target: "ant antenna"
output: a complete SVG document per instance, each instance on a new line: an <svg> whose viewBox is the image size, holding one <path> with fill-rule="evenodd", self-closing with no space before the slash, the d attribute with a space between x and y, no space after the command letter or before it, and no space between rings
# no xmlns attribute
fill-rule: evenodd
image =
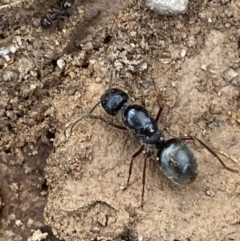
<svg viewBox="0 0 240 241"><path fill-rule="evenodd" d="M111 91L112 87L113 71L114 71L113 68L112 64L109 64L109 67L108 67L110 71L110 76L109 85L109 89L107 90Z"/></svg>
<svg viewBox="0 0 240 241"><path fill-rule="evenodd" d="M102 102L100 101L94 105L90 111L80 117L79 117L74 121L62 130L60 134L59 133L59 138L57 138L54 144L55 148L56 147L65 142L68 140L72 133L73 129L77 123L81 121L83 119L87 117L91 117L91 115L99 104Z"/></svg>
<svg viewBox="0 0 240 241"><path fill-rule="evenodd" d="M99 104L101 103L101 99L98 103L97 101L97 105L96 103L89 112L84 115L80 117L72 123L71 127L70 128L70 133L72 133L72 131L75 125L84 118L89 117L91 117L91 115ZM112 85L113 73L113 69L112 64L109 64L110 74L109 87L108 91L110 94Z"/></svg>
<svg viewBox="0 0 240 241"><path fill-rule="evenodd" d="M66 127L60 134L55 143L55 146L57 146L64 142L71 136L73 129L75 126L75 125L79 123L82 119L90 117L91 118L99 119L108 123L108 122L103 119L104 118L97 117L91 114L95 111L94 110L98 107L98 105L102 103L103 105L103 101L101 97L101 100L96 103L91 109L90 111L80 117L79 117ZM113 70L112 65L109 64L110 74L111 72L109 83L109 88L110 89L106 90L105 94L103 94L103 96L108 95L110 96L111 95L111 91L113 75ZM128 128L120 126L116 125L112 125L115 127L122 130L126 130Z"/></svg>
<svg viewBox="0 0 240 241"><path fill-rule="evenodd" d="M92 116L91 115L99 104L102 102L100 100L98 103L94 105L90 111L84 115L80 117L72 123L72 124L70 128L70 133L71 133L75 125L84 118L88 117Z"/></svg>

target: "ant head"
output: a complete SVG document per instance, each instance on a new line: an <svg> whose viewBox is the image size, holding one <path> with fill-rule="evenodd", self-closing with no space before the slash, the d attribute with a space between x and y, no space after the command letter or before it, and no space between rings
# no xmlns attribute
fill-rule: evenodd
<svg viewBox="0 0 240 241"><path fill-rule="evenodd" d="M182 140L174 138L165 142L162 147L157 154L157 159L163 172L166 176L168 178L173 182L177 184L183 185L188 184L192 182L196 179L198 172L198 163L196 158L193 152L187 144Z"/></svg>
<svg viewBox="0 0 240 241"><path fill-rule="evenodd" d="M101 100L101 104L104 109L109 115L114 116L118 113L118 112L128 100L129 98L127 94L123 91L115 88L111 89L109 89L102 95Z"/></svg>
<svg viewBox="0 0 240 241"><path fill-rule="evenodd" d="M106 91L101 97L101 104L103 108L107 113L108 114L112 116L115 116L118 112L124 105L128 100L129 98L127 94L123 91L119 89L115 88L112 88L113 70L111 65L109 66L111 70L110 72L111 74L110 76L109 87Z"/></svg>

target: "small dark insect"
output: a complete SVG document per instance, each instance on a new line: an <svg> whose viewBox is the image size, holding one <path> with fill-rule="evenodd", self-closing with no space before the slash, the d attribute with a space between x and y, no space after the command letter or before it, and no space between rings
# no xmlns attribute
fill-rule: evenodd
<svg viewBox="0 0 240 241"><path fill-rule="evenodd" d="M84 116L83 116L73 123L71 130L75 125L76 123L85 117L88 117L100 120L120 130L129 130L141 144L140 149L132 155L128 173L127 185L129 184L132 171L133 163L134 159L144 150L144 163L142 181L142 196L141 207L143 204L145 185L145 177L147 160L153 153L154 148L158 149L157 160L165 176L175 183L182 185L188 184L194 181L198 174L198 162L191 148L186 144L185 140L194 140L201 144L205 148L214 156L215 156L226 170L233 172L237 172L239 171L227 167L214 150L195 136L184 136L167 140L165 140L162 133L157 124L162 112L163 108L160 108L155 119L151 117L150 113L145 108L145 104L143 100L141 105L134 104L130 106L126 104L129 98L125 92L116 88L111 88L112 75L111 74L110 86L108 90L101 96L101 100ZM95 109L100 104L109 116L115 116L120 112L121 120L124 126L115 124L101 117L92 115Z"/></svg>
<svg viewBox="0 0 240 241"><path fill-rule="evenodd" d="M59 8L55 9L54 11L50 12L45 16L42 18L41 23L42 28L49 28L52 24L53 21L56 21L60 19L60 20L64 20L65 18L69 18L73 13L74 5L74 1L72 0L58 0L57 3Z"/></svg>

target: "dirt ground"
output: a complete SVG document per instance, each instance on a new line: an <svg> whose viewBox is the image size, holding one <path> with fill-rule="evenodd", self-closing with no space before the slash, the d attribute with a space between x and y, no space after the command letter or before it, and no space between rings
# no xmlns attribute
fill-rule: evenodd
<svg viewBox="0 0 240 241"><path fill-rule="evenodd" d="M152 156L147 164L146 187L143 209L140 207L142 182L143 154L135 160L130 184L125 190L131 156L141 145L127 132L117 130L102 122L88 118L81 120L69 134L69 126L80 116L88 112L100 99L105 90L109 87L110 74L109 65L113 66L114 71L113 86L124 90L130 95L133 102L140 103L143 97L146 102L146 108L155 116L160 105L165 107L159 125L166 139L186 135L195 135L213 147L222 150L239 160L240 117L240 0L190 0L187 13L180 16L160 16L146 8L143 0L88 0L76 1L73 13L69 19L55 21L49 29L42 29L39 22L56 5L56 1L25 1L7 8L0 8L0 150L0 194L1 220L0 241L34 240L92 240L159 241L240 240L240 174L227 171L210 153L197 143L190 143L199 161L200 171L197 180L189 186L176 186L163 175L156 161L156 152ZM222 156L227 166L240 170L240 165ZM99 105L94 114L111 120ZM45 237L34 238L33 233L37 230L49 234ZM0 1L0 6L11 3L11 1ZM113 118L114 123L119 123L119 119ZM2 54L9 49L9 55Z"/></svg>

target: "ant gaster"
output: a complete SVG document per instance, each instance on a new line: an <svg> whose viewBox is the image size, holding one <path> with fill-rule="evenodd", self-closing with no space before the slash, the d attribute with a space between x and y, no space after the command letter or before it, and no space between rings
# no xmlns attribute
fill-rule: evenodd
<svg viewBox="0 0 240 241"><path fill-rule="evenodd" d="M49 28L52 24L52 22L57 20L59 19L63 20L67 17L69 17L71 16L73 12L74 2L73 0L57 0L57 3L59 8L54 10L55 11L50 12L44 17L42 18L41 23L42 28Z"/></svg>
<svg viewBox="0 0 240 241"><path fill-rule="evenodd" d="M120 130L128 130L141 142L141 147L137 152L132 155L129 170L127 185L129 184L132 171L133 163L134 159L144 150L144 163L142 181L142 200L141 205L143 205L144 192L145 188L145 178L147 159L153 154L153 148L158 149L157 160L165 176L173 182L177 184L183 185L191 183L196 179L198 172L198 162L192 150L185 142L187 140L195 140L208 150L211 154L217 158L224 168L232 172L237 172L239 171L227 167L217 154L217 153L201 140L194 136L186 136L165 140L161 131L158 127L157 123L161 115L163 108L160 107L155 119L151 117L150 113L146 110L144 101L142 101L142 105L132 104L134 105L126 105L130 97L123 91L116 88L111 88L112 76L112 72L109 89L101 96L101 100L84 116L77 120L72 126L72 129L76 123L85 117L89 117L98 119ZM92 114L95 109L100 103L108 115L115 116L120 112L121 120L124 126L115 124L101 117L93 115Z"/></svg>

